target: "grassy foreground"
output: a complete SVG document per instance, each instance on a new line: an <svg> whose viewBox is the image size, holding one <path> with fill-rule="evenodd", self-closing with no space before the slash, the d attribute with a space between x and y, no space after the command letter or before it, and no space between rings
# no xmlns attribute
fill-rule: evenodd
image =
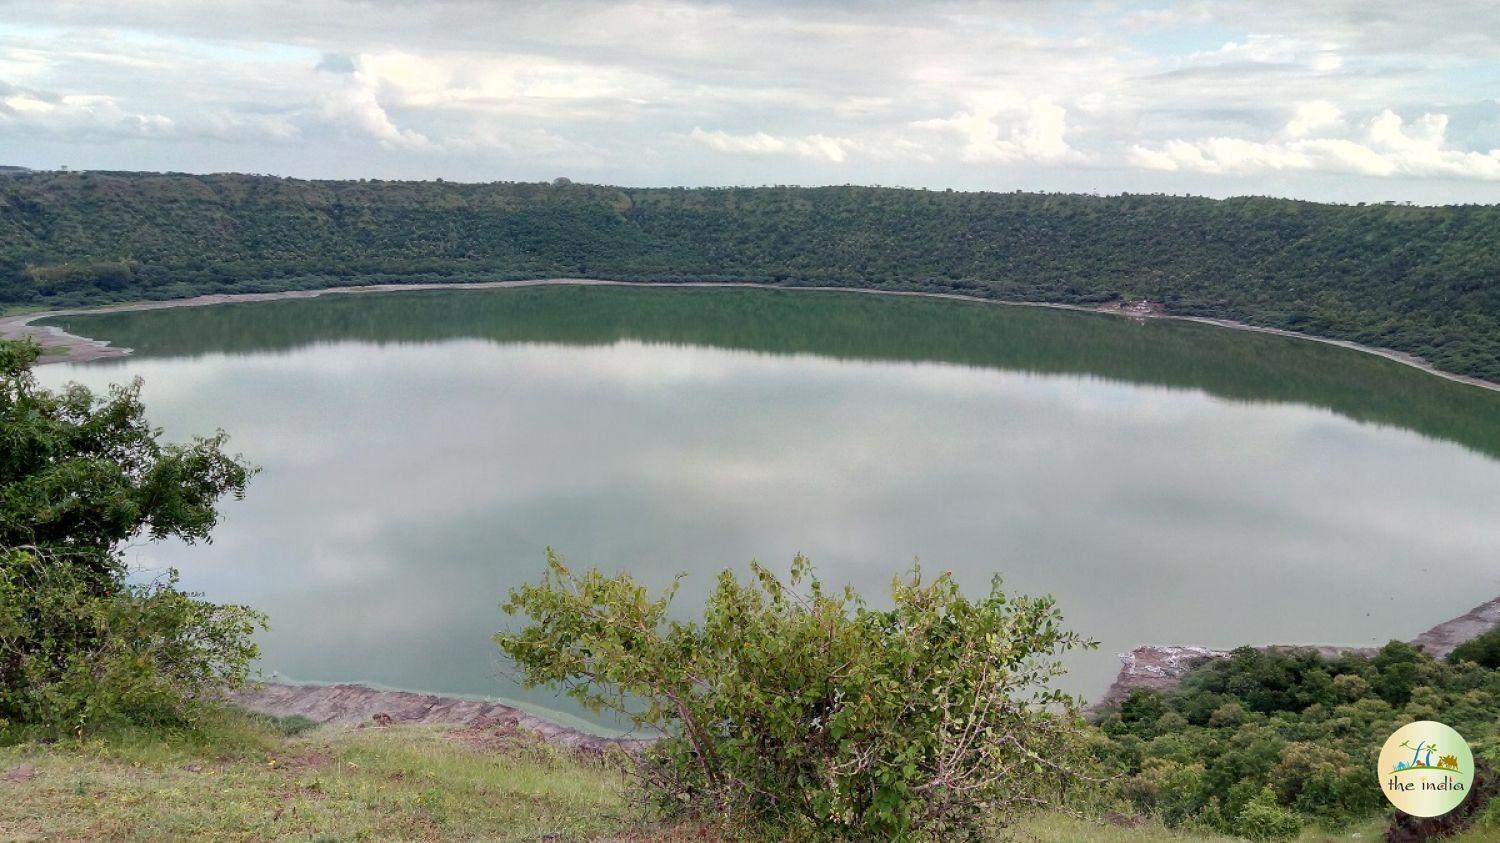
<svg viewBox="0 0 1500 843"><path fill-rule="evenodd" d="M623 796L625 777L606 761L589 762L530 741L438 727L355 728L327 727L229 714L196 734L125 731L82 740L0 747L0 840L212 839L217 840L318 839L337 840L570 840L634 834L637 830Z"/></svg>
<svg viewBox="0 0 1500 843"><path fill-rule="evenodd" d="M515 735L452 727L330 727L228 713L193 734L124 730L86 739L0 747L0 840L556 840L719 840L713 829L653 824L626 800L627 777L613 760L586 758ZM1011 836L1023 840L1142 843L1211 839L1150 826L1128 830L1048 813L1028 818ZM1380 839L1381 822L1332 834L1308 833L1301 840ZM1472 834L1458 839L1470 843L1490 838Z"/></svg>

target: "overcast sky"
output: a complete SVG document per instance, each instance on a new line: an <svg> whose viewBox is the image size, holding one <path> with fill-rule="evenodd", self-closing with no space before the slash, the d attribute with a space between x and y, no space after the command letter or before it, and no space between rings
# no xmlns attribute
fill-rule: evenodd
<svg viewBox="0 0 1500 843"><path fill-rule="evenodd" d="M1336 201L1500 202L1500 14L1493 0L1317 0L1313 2L844 2L604 3L483 0L0 0L0 164L107 169L262 172L303 177L443 178L469 181L571 179L629 185L812 184L866 183L943 188L1284 195Z"/></svg>

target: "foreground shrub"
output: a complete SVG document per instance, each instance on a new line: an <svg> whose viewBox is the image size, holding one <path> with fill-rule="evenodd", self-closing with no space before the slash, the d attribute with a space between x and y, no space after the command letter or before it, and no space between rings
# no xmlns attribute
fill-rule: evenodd
<svg viewBox="0 0 1500 843"><path fill-rule="evenodd" d="M611 708L667 735L641 760L642 779L655 802L671 811L706 817L732 816L737 822L786 834L857 839L972 838L1023 807L1053 803L1085 780L1076 774L1081 725L1072 699L1049 686L1062 670L1057 656L1089 643L1064 630L1052 600L1009 597L994 583L986 597L970 601L947 574L925 583L917 571L891 584L892 609L872 610L848 589L832 594L812 575L810 563L799 555L786 582L756 564L749 584L722 572L699 623L668 619L674 587L655 599L628 575L608 577L594 569L576 576L549 550L546 578L513 591L503 609L532 619L520 632L498 634L497 643L520 667L528 684L557 684L596 710Z"/></svg>
<svg viewBox="0 0 1500 843"><path fill-rule="evenodd" d="M117 548L134 537L206 540L218 519L217 501L226 494L240 495L252 469L222 451L223 433L182 445L163 445L145 418L137 381L102 398L75 384L55 393L38 387L31 371L39 351L35 344L0 342L0 607L0 731L79 732L109 721L155 723L190 719L196 707L220 688L241 683L256 652L250 636L263 617L242 607L209 605L177 589L175 574L149 585L132 581Z"/></svg>
<svg viewBox="0 0 1500 843"><path fill-rule="evenodd" d="M119 583L116 589L95 589L95 579L76 566L30 551L12 550L0 555L0 724L35 724L53 732L78 732L110 722L171 723L190 721L202 703L216 698L223 688L242 686L257 650L249 638L264 617L244 607L209 604L177 589L175 571L163 581L149 584Z"/></svg>
<svg viewBox="0 0 1500 843"><path fill-rule="evenodd" d="M1295 813L1280 806L1270 788L1266 788L1246 804L1236 818L1233 828L1234 832L1250 841L1270 841L1287 840L1297 836L1301 830L1302 822Z"/></svg>

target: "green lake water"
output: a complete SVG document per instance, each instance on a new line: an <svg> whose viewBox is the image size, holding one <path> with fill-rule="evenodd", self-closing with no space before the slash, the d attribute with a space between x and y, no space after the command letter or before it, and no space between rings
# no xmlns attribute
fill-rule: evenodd
<svg viewBox="0 0 1500 843"><path fill-rule="evenodd" d="M1067 688L1097 699L1117 668L1116 654L1142 643L1377 643L1414 634L1500 594L1500 394L1443 380L1391 361L1324 344L1187 323L950 301L808 291L555 287L472 291L417 291L56 318L52 324L136 350L127 358L41 368L43 382L103 385L141 375L150 416L173 439L222 427L261 472L206 546L135 545L129 555L144 572L178 566L186 585L216 600L250 603L271 614L261 667L280 676L505 697L572 713L569 702L512 683L489 637L509 621L497 608L508 589L540 575L549 544L573 564L628 570L656 585L686 571L680 608L691 611L720 569L757 559L783 567L797 551L811 556L824 580L877 594L916 559L979 590L998 572L1012 591L1055 594L1070 626L1103 642L1100 650L1071 658Z"/></svg>

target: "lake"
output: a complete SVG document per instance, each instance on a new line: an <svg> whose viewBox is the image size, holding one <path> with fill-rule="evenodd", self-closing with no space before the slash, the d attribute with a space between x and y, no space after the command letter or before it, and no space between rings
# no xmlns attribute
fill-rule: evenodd
<svg viewBox="0 0 1500 843"><path fill-rule="evenodd" d="M916 559L978 591L998 572L1010 591L1054 594L1071 627L1102 642L1101 650L1071 658L1067 688L1096 700L1115 672L1118 653L1143 643L1377 643L1411 636L1500 593L1500 393L1444 380L1379 357L1314 342L1194 324L1034 308L835 292L703 288L537 287L385 293L53 318L70 331L135 349L130 357L40 368L44 384L78 381L97 388L140 375L149 416L172 440L225 428L235 449L263 468L206 546L135 545L128 554L145 575L175 565L190 589L269 612L261 668L297 680L339 681L508 698L577 715L572 703L512 683L489 638L510 621L497 609L508 589L541 575L548 545L573 565L628 570L657 586L686 571L680 609L693 610L719 570L757 559L782 569L797 551L809 555L828 584L850 583L875 598Z"/></svg>

